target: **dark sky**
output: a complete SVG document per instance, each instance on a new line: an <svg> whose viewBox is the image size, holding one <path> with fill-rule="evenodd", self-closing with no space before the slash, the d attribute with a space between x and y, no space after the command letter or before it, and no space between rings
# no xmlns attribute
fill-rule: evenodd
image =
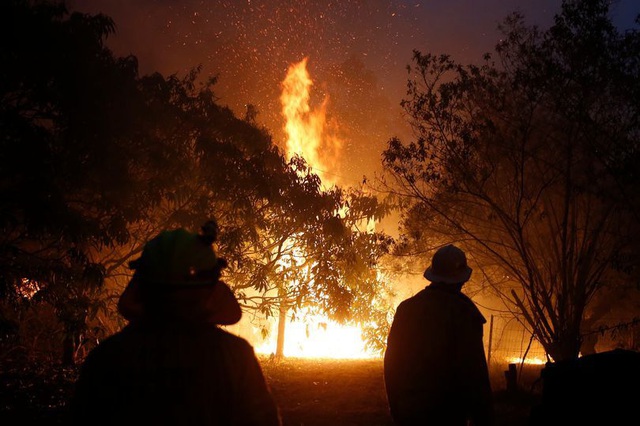
<svg viewBox="0 0 640 426"><path fill-rule="evenodd" d="M307 57L316 103L329 95L328 114L344 140L340 161L332 164L333 172L343 185L356 185L364 175L371 176L380 165L380 154L391 136L406 136L406 127L402 124L399 103L405 93L406 71L413 49L435 53L447 53L463 63L478 62L484 52L491 51L499 37L497 25L509 12L522 12L529 23L534 23L543 28L551 23L553 15L559 10L560 0L298 0L68 0L69 9L93 14L100 12L112 17L116 24L116 34L107 42L117 55L133 54L138 57L142 74L153 72L183 75L192 68L201 64L203 75L218 75L218 82L214 89L222 104L230 107L242 117L247 103L258 107L258 122L269 129L277 143L283 142L283 121L279 105L280 86L289 65ZM629 28L640 9L640 0L614 0L613 18L622 27Z"/></svg>

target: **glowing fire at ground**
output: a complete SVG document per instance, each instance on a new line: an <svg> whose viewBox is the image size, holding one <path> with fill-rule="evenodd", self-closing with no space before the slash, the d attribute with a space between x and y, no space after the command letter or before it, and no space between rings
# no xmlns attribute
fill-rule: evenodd
<svg viewBox="0 0 640 426"><path fill-rule="evenodd" d="M508 364L516 364L537 365L542 365L546 364L547 360L540 358L529 358L514 357L512 358L507 359Z"/></svg>
<svg viewBox="0 0 640 426"><path fill-rule="evenodd" d="M379 358L380 354L367 349L361 335L361 331L358 327L341 325L329 320L325 317L319 316L313 316L304 322L298 321L287 321L284 351L284 357L315 358L354 359L371 358ZM275 339L271 340L256 348L256 353L269 355L276 352Z"/></svg>

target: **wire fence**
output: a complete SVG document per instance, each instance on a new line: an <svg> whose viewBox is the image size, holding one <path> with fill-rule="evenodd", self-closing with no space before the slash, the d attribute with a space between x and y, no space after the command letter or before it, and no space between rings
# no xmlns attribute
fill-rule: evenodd
<svg viewBox="0 0 640 426"><path fill-rule="evenodd" d="M495 315L491 315L485 343L488 361L490 365L515 363L536 364L544 364L549 360L545 350L519 318L515 314ZM615 349L640 350L640 319L609 318L608 323L613 325L600 327L590 330L586 330L581 334L583 355L590 353L601 352Z"/></svg>
<svg viewBox="0 0 640 426"><path fill-rule="evenodd" d="M485 337L486 353L490 371L500 376L500 380L506 379L509 388L509 380L513 380L513 386L519 386L526 382L531 385L539 375L540 371L549 359L545 350L535 338L532 333L516 315L512 314L499 315L493 314L489 321L488 333ZM609 318L609 323L614 325L585 331L581 336L583 343L582 347L584 351L581 355L620 349L640 351L640 319Z"/></svg>
<svg viewBox="0 0 640 426"><path fill-rule="evenodd" d="M541 365L547 362L547 357L546 352L542 346L517 318L513 315L491 315L490 320L488 337L486 340L487 350L486 348L488 362L490 367L501 367L510 364L532 364Z"/></svg>

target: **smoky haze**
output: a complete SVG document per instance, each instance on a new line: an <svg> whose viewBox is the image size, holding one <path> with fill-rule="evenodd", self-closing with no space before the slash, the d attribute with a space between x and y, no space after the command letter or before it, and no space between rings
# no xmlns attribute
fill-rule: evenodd
<svg viewBox="0 0 640 426"><path fill-rule="evenodd" d="M219 0L199 1L142 0L133 2L121 0L73 0L68 3L71 10L89 13L103 13L114 18L117 32L106 41L117 55L135 55L139 61L141 74L156 72L183 75L196 66L202 66L202 76L218 76L214 89L222 104L229 106L239 116L244 116L247 104L253 104L258 110L257 122L268 129L280 146L284 140L284 121L279 100L282 82L290 65L307 57L309 73L314 82L311 103L319 104L328 96L327 119L344 142L339 159L329 171L341 185L356 185L379 168L381 153L390 137L408 135L399 104L404 95L407 77L406 66L411 62L412 49L449 54L461 62L478 62L484 52L491 51L499 37L497 25L509 12L521 11L530 23L547 26L559 8L558 0L514 0L380 1Z"/></svg>

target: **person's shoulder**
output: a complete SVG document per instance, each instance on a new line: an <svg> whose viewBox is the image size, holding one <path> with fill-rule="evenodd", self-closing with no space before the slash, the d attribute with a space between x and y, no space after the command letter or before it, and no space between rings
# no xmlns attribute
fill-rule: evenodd
<svg viewBox="0 0 640 426"><path fill-rule="evenodd" d="M431 297L428 290L427 292L427 288L423 289L414 295L402 301L397 307L397 311L409 310L420 307L429 302Z"/></svg>
<svg viewBox="0 0 640 426"><path fill-rule="evenodd" d="M219 327L213 327L210 331L211 333L220 344L240 350L253 352L254 348L246 339L242 337L232 333Z"/></svg>
<svg viewBox="0 0 640 426"><path fill-rule="evenodd" d="M220 327L215 326L211 328L211 333L215 334L219 339L225 340L239 344L249 344L247 340L240 336L230 332Z"/></svg>
<svg viewBox="0 0 640 426"><path fill-rule="evenodd" d="M431 307L439 309L442 309L448 306L460 304L459 294L457 294L429 286L427 286L416 294L400 303L397 309L408 311L415 309L422 310Z"/></svg>
<svg viewBox="0 0 640 426"><path fill-rule="evenodd" d="M459 298L462 302L458 305L460 310L470 317L478 321L483 324L486 323L486 319L478 307L471 298L461 292Z"/></svg>
<svg viewBox="0 0 640 426"><path fill-rule="evenodd" d="M126 338L126 334L127 326L111 335L108 336L98 342L96 346L92 349L90 353L94 354L106 351L115 346L119 345L122 340Z"/></svg>
<svg viewBox="0 0 640 426"><path fill-rule="evenodd" d="M427 286L412 296L402 301L400 305L408 306L415 305L419 305L429 301L430 300L439 297L439 294L431 289Z"/></svg>
<svg viewBox="0 0 640 426"><path fill-rule="evenodd" d="M103 366L114 363L122 349L126 340L125 328L105 338L97 343L87 354L82 363L82 370L94 370L100 366Z"/></svg>

